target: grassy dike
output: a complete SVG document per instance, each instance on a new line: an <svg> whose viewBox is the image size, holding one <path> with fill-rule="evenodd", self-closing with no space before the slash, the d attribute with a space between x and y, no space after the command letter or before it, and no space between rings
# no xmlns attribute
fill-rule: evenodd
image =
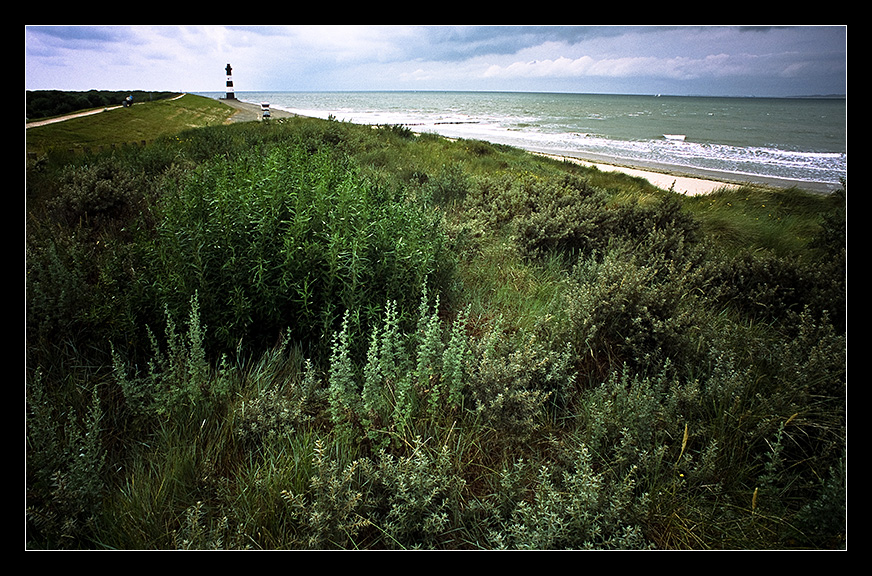
<svg viewBox="0 0 872 576"><path fill-rule="evenodd" d="M150 142L160 137L174 135L186 129L224 124L236 111L218 101L186 93L181 98L135 103L130 108L114 107L96 115L70 119L65 121L27 129L26 149L29 154L45 154L51 152L75 151L80 152L85 148L110 147Z"/></svg>
<svg viewBox="0 0 872 576"><path fill-rule="evenodd" d="M642 180L548 159L501 145L307 118L225 124L231 110L221 102L190 96L137 108L27 130L26 227L26 541L28 549L837 549L846 547L846 329L845 194L813 195L796 190L740 189L686 198ZM131 141L149 143L96 150L96 144ZM64 152L87 141L91 151Z"/></svg>

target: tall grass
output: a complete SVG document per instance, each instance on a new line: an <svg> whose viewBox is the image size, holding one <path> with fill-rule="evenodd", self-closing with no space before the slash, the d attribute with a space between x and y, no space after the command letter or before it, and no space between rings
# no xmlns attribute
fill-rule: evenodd
<svg viewBox="0 0 872 576"><path fill-rule="evenodd" d="M798 191L744 190L692 198L481 142L450 141L397 128L374 129L331 121L296 119L191 130L138 149L65 159L46 157L29 166L27 246L27 541L30 548L219 549L638 549L839 548L845 545L846 428L844 196L818 197Z"/></svg>

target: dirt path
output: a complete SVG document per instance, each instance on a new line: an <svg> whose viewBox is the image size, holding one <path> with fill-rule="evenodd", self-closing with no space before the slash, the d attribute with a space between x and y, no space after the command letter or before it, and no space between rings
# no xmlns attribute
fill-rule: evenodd
<svg viewBox="0 0 872 576"><path fill-rule="evenodd" d="M75 113L63 116L30 122L25 125L26 129L38 126L41 126L80 117L97 114L106 111L123 107L120 105L98 109ZM184 96L184 93L169 100L175 100Z"/></svg>
<svg viewBox="0 0 872 576"><path fill-rule="evenodd" d="M117 108L121 108L121 106L113 106L100 109L81 112L63 116L36 121L26 123L25 127L28 129L34 127L41 126L80 117L92 115Z"/></svg>

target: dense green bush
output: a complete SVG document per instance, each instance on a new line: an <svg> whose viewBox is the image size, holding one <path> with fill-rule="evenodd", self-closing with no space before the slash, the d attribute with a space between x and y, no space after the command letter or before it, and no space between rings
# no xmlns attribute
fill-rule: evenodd
<svg viewBox="0 0 872 576"><path fill-rule="evenodd" d="M540 257L556 252L567 256L570 261L579 256L605 250L609 243L621 237L633 243L663 252L667 257L676 258L683 255L676 253L686 244L699 242L699 223L683 209L676 197L669 195L644 201L617 200L603 190L589 186L583 178L571 174L549 178L531 174L522 174L476 179L466 202L467 216L489 229L501 229L512 235L524 253L530 257Z"/></svg>
<svg viewBox="0 0 872 576"><path fill-rule="evenodd" d="M355 326L369 327L374 317L373 302L397 300L401 315L415 312L418 288L427 277L438 287L446 286L451 274L451 259L438 215L404 200L389 189L363 179L350 159L325 152L310 153L300 146L274 147L268 155L207 163L177 189L166 193L157 211L159 223L148 272L156 291L155 299L178 309L179 297L199 292L205 325L213 327L214 343L222 350L233 350L240 341L258 348L274 343L287 327L294 339L307 345L317 344L321 336L337 328L345 310L353 310Z"/></svg>
<svg viewBox="0 0 872 576"><path fill-rule="evenodd" d="M661 253L651 256L637 253L625 242L615 241L601 255L595 254L578 260L571 277L571 286L567 293L567 307L573 343L580 356L610 367L617 367L627 362L637 370L655 370L668 360L692 364L698 359L690 355L691 332L704 317L699 310L705 306L699 291L704 284L700 271L690 263L672 259ZM659 234L652 234L651 239L656 241Z"/></svg>

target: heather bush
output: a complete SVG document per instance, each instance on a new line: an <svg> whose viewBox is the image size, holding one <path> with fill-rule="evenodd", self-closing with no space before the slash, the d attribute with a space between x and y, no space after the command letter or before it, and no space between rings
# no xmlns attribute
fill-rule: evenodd
<svg viewBox="0 0 872 576"><path fill-rule="evenodd" d="M86 316L88 311L93 309L95 294L89 290L88 279L93 271L94 262L91 250L75 242L66 242L48 239L29 242L26 248L27 273L26 286L28 337L31 342L47 342L55 338L62 340L78 335L89 328Z"/></svg>
<svg viewBox="0 0 872 576"><path fill-rule="evenodd" d="M589 206L600 206L606 201L603 193L597 189L589 188L581 178L570 175L547 177L528 172L517 174L505 172L495 175L480 175L469 184L464 203L465 217L478 220L483 227L491 231L500 231L510 224L522 234L531 235L538 233L534 225L527 225L527 219L543 223L537 216L542 210L548 210L557 217L565 217L560 221L564 224L578 217ZM531 239L521 242L534 248L535 240ZM550 231L555 233L560 226L555 225ZM577 226L584 227L585 222L576 222ZM572 233L559 230L560 235Z"/></svg>
<svg viewBox="0 0 872 576"><path fill-rule="evenodd" d="M470 178L460 165L452 164L442 167L436 176L427 178L423 186L422 196L425 200L442 205L450 205L463 202L471 185Z"/></svg>
<svg viewBox="0 0 872 576"><path fill-rule="evenodd" d="M132 167L114 159L98 158L92 162L52 168L28 180L29 214L26 232L26 298L27 338L33 342L77 343L80 352L104 350L107 339L112 339L136 325L136 316L131 313L129 294L137 278L136 270L141 268L136 251L130 248L130 243L150 227L147 206L152 193L148 181ZM31 351L46 350L39 345Z"/></svg>
<svg viewBox="0 0 872 576"><path fill-rule="evenodd" d="M58 193L47 204L48 216L51 220L69 229L78 228L87 231L93 240L99 239L102 234L110 233L117 234L112 227L127 224L132 215L143 209L148 188L143 186L141 175L133 169L114 159L100 158L93 163L69 168L62 177Z"/></svg>
<svg viewBox="0 0 872 576"><path fill-rule="evenodd" d="M466 209L469 217L485 228L504 231L512 236L527 257L540 258L550 253L565 254L570 260L597 251L604 251L610 242L620 238L644 246L653 246L669 258L681 257L685 247L699 242L699 222L685 211L676 197L669 195L647 200L617 199L602 189L592 187L582 178L572 175L546 177L530 174L478 178L467 196Z"/></svg>
<svg viewBox="0 0 872 576"><path fill-rule="evenodd" d="M772 321L783 317L790 312L798 312L814 298L817 286L817 274L813 267L797 259L769 254L742 253L733 257L717 260L709 267L712 281L721 287L720 300L752 318L762 321Z"/></svg>

